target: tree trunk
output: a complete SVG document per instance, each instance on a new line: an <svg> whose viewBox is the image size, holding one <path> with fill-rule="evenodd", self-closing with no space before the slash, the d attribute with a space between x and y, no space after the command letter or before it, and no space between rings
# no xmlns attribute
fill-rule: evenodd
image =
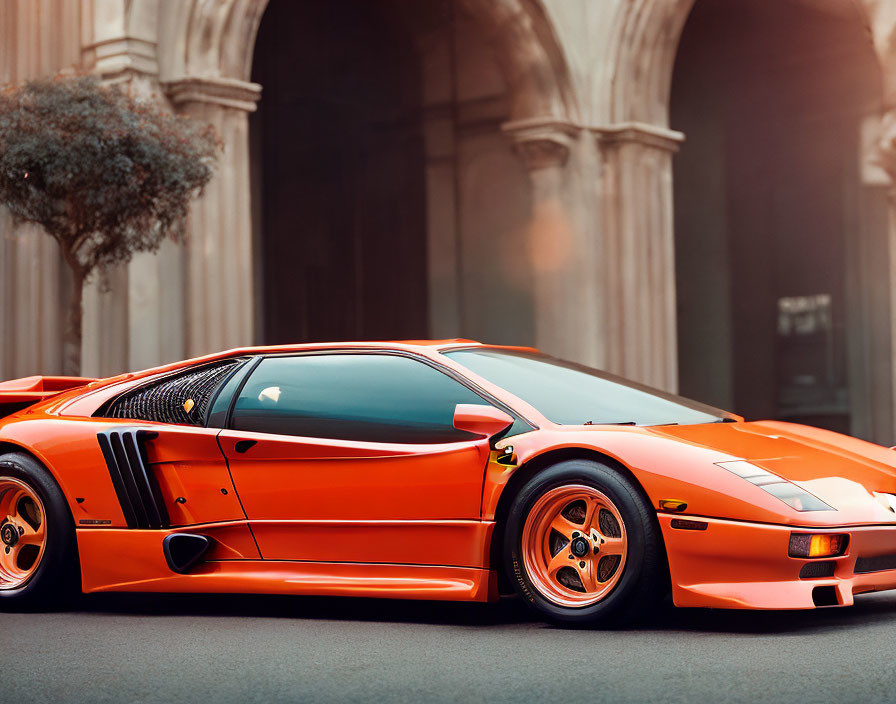
<svg viewBox="0 0 896 704"><path fill-rule="evenodd" d="M79 269L72 267L72 295L68 313L63 341L63 374L78 377L81 373L82 326L82 306L84 275Z"/></svg>

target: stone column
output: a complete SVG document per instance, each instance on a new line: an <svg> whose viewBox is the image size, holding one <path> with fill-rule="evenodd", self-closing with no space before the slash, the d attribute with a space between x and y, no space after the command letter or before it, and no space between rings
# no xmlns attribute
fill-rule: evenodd
<svg viewBox="0 0 896 704"><path fill-rule="evenodd" d="M680 132L640 123L626 123L612 126L592 128L600 153L599 208L602 257L600 274L605 286L607 370L668 391L677 390L677 346L673 228L672 158L684 136Z"/></svg>
<svg viewBox="0 0 896 704"><path fill-rule="evenodd" d="M82 333L82 374L89 376L109 376L125 371L145 368L183 358L182 324L172 331L170 322L182 308L179 300L162 311L159 303L163 290L180 297L180 290L167 274L169 270L178 268L180 253L175 245L166 241L160 254L138 254L127 264L118 265L103 272L95 272L84 289ZM105 84L117 84L135 95L164 102L158 86L157 33L158 8L154 2L131 3L125 0L94 0L82 8L81 65L101 77Z"/></svg>
<svg viewBox="0 0 896 704"><path fill-rule="evenodd" d="M64 291L61 258L55 241L36 225L22 225L15 227L11 217L6 211L0 211L0 328L2 335L0 342L0 380L37 374L60 373L62 368L60 331L66 323L60 301Z"/></svg>
<svg viewBox="0 0 896 704"><path fill-rule="evenodd" d="M188 222L188 239L186 245L185 317L186 351L189 357L254 343L253 303L255 295L253 276L253 244L250 198L248 114L255 110L261 91L261 85L234 79L188 77L166 84L170 100L180 111L215 126L224 144L216 174L201 197L192 204Z"/></svg>
<svg viewBox="0 0 896 704"><path fill-rule="evenodd" d="M876 155L871 157L889 178L888 191L888 261L890 289L889 336L890 340L891 376L891 385L890 398L894 416L896 416L896 106L884 112L881 121L878 142L876 146Z"/></svg>
<svg viewBox="0 0 896 704"><path fill-rule="evenodd" d="M55 242L39 227L32 225L17 226L6 211L0 212L0 355L0 380L35 374L53 374L62 372L61 340L68 287L65 280L66 270ZM24 0L10 0L0 3L0 84L17 83L41 76L50 76L77 63L80 53L81 8L79 3L43 3Z"/></svg>
<svg viewBox="0 0 896 704"><path fill-rule="evenodd" d="M595 350L600 320L594 262L593 238L588 236L588 229L574 213L577 200L571 193L575 186L575 175L570 167L580 131L578 127L569 123L548 119L534 119L505 123L502 127L528 168L532 186L532 213L528 236L529 256L533 272L535 343L541 350L560 357L600 365L600 356Z"/></svg>

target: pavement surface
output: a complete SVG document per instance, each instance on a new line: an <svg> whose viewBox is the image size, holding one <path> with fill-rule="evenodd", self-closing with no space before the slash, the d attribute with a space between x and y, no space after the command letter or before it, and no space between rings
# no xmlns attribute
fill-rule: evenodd
<svg viewBox="0 0 896 704"><path fill-rule="evenodd" d="M847 702L896 702L896 592L858 597L855 607L804 612L743 612L665 609L651 625L622 630L571 630L543 624L514 598L493 605L302 597L109 595L85 597L67 613L0 613L0 703L61 702L164 702L218 704L233 702L548 702L552 704L598 702Z"/></svg>

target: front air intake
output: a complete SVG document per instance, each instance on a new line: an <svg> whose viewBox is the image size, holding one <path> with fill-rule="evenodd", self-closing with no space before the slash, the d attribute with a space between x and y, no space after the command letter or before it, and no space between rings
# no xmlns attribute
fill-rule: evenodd
<svg viewBox="0 0 896 704"><path fill-rule="evenodd" d="M812 591L812 596L813 602L816 607L835 606L839 606L839 601L836 588L833 586L817 586Z"/></svg>
<svg viewBox="0 0 896 704"><path fill-rule="evenodd" d="M820 561L816 562L810 562L803 565L799 574L799 579L808 579L832 577L835 571L836 563L832 561Z"/></svg>
<svg viewBox="0 0 896 704"><path fill-rule="evenodd" d="M896 569L896 554L889 554L870 557L859 557L856 561L854 571L857 574L869 573Z"/></svg>
<svg viewBox="0 0 896 704"><path fill-rule="evenodd" d="M129 528L157 529L170 527L170 519L158 483L147 462L143 443L147 440L156 437L157 433L143 429L108 430L98 433L98 441L108 468L113 485L127 524Z"/></svg>

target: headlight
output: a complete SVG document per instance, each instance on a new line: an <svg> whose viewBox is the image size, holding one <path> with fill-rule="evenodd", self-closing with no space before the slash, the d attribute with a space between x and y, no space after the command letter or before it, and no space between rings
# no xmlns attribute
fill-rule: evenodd
<svg viewBox="0 0 896 704"><path fill-rule="evenodd" d="M744 460L737 460L715 463L719 466L759 487L797 511L818 511L835 509L795 484Z"/></svg>
<svg viewBox="0 0 896 704"><path fill-rule="evenodd" d="M890 493L880 492L871 492L875 498L881 505L892 513L896 513L896 496Z"/></svg>

